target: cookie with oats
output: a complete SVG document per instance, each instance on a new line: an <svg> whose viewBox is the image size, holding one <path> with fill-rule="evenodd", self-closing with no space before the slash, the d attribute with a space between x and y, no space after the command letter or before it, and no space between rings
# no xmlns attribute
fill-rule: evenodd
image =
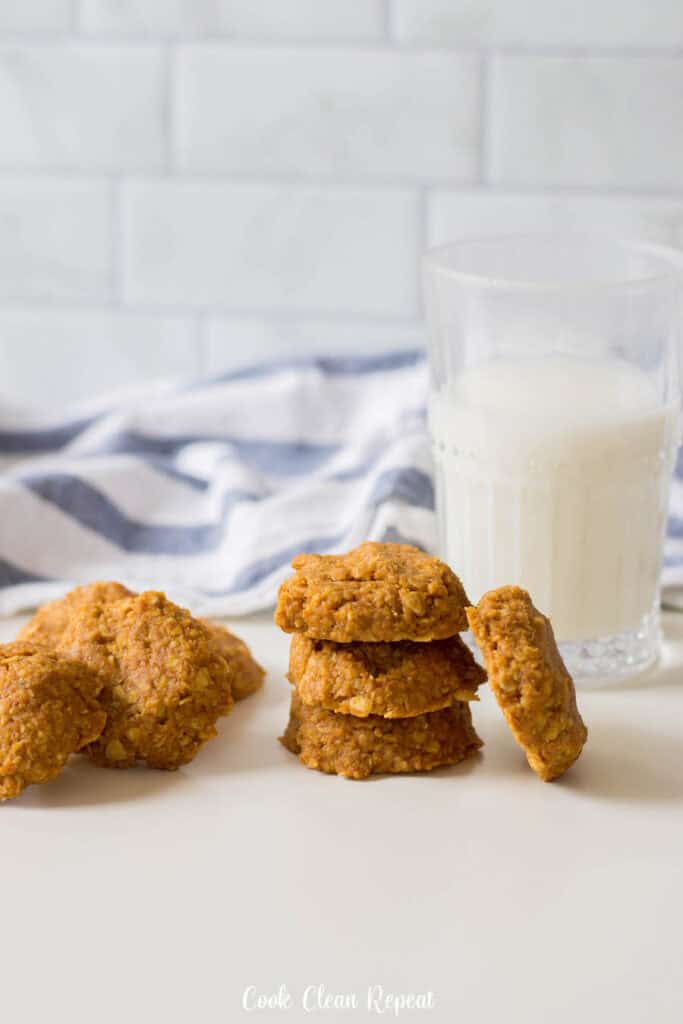
<svg viewBox="0 0 683 1024"><path fill-rule="evenodd" d="M412 717L447 707L455 702L477 700L477 687L486 680L485 672L476 663L468 647L459 636L425 643L401 641L392 644L359 642L343 644L314 640L296 633L290 643L289 680L294 684L303 703L310 706L317 705L338 713L364 717L375 715L390 719Z"/></svg>
<svg viewBox="0 0 683 1024"><path fill-rule="evenodd" d="M232 671L232 688L233 696L236 701L243 700L255 692L262 686L265 676L265 671L252 656L250 649L246 643L225 627L205 619L200 619L209 631L215 643L218 653L224 657L231 667Z"/></svg>
<svg viewBox="0 0 683 1024"><path fill-rule="evenodd" d="M305 705L293 690L289 722L281 741L286 748L297 755L302 763L312 769L353 779L362 779L374 774L423 772L442 766L456 764L475 753L483 744L474 730L468 703L458 702L445 709L410 718L391 720L375 716L359 718Z"/></svg>
<svg viewBox="0 0 683 1024"><path fill-rule="evenodd" d="M377 642L393 642L411 640L422 642L449 637L467 628L465 608L469 602L459 579L445 563L410 545L366 542L344 555L300 554L293 561L294 575L285 581L280 588L275 618L276 624L287 633L301 633L310 638L345 643L356 641Z"/></svg>
<svg viewBox="0 0 683 1024"><path fill-rule="evenodd" d="M491 688L517 741L525 752L529 765L543 781L552 781L564 773L579 757L587 738L587 731L577 707L574 685L558 650L550 621L535 608L528 593L517 586L506 586L485 594L476 606L467 609L469 624L483 655Z"/></svg>
<svg viewBox="0 0 683 1024"><path fill-rule="evenodd" d="M103 689L99 697L107 713L107 723L100 737L84 750L93 761L107 767L126 768L141 760L152 767L173 770L191 761L203 745L216 735L216 721L231 711L233 670L219 653L210 631L186 610L172 603L163 594L151 591L109 603L85 606L72 617L60 640L60 650L91 668L99 677Z"/></svg>
<svg viewBox="0 0 683 1024"><path fill-rule="evenodd" d="M57 647L72 616L80 609L88 605L99 605L130 596L133 593L121 584L113 581L103 582L99 581L89 584L76 587L63 597L45 604L39 608L18 634L18 640L43 644L49 647Z"/></svg>
<svg viewBox="0 0 683 1024"><path fill-rule="evenodd" d="M91 584L79 586L63 597L41 606L19 633L18 639L57 648L71 619L76 612L88 606L93 607L136 595L116 581L99 581ZM233 697L237 700L241 700L258 690L262 684L265 673L252 656L246 644L228 629L218 624L202 619L203 624L208 628L216 644L217 652L233 665L234 688Z"/></svg>
<svg viewBox="0 0 683 1024"><path fill-rule="evenodd" d="M101 686L95 674L84 665L66 658L42 646L19 641L0 645L0 801L13 799L28 785L47 782L59 773L71 754L97 739L105 726L106 714L97 699Z"/></svg>

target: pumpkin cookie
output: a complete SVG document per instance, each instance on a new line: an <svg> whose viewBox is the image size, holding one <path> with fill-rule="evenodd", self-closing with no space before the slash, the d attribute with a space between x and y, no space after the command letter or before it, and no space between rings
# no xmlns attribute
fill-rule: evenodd
<svg viewBox="0 0 683 1024"><path fill-rule="evenodd" d="M80 609L88 605L99 605L130 596L132 592L118 582L94 582L94 583L77 587L71 591L64 597L50 602L40 607L18 635L19 640L43 644L49 647L57 647L72 616Z"/></svg>
<svg viewBox="0 0 683 1024"><path fill-rule="evenodd" d="M293 560L294 575L283 583L280 589L275 621L286 633L299 632L311 638L346 643L354 641L393 642L404 640L427 641L449 637L467 628L465 608L468 603L462 584L449 567L439 560L409 545L367 542L344 555L301 554Z"/></svg>
<svg viewBox="0 0 683 1024"><path fill-rule="evenodd" d="M214 641L218 653L224 657L232 669L232 692L235 700L242 700L254 693L261 687L265 676L265 671L254 659L247 644L225 627L204 619L199 619L209 631Z"/></svg>
<svg viewBox="0 0 683 1024"><path fill-rule="evenodd" d="M298 634L293 636L290 649L289 680L296 685L301 702L307 705L318 705L334 712L362 717L377 715L389 719L411 717L448 707L456 701L476 700L477 687L487 679L484 671L477 665L469 649L459 636L427 643L404 641L391 644L358 642L340 645L327 641L318 641Z"/></svg>
<svg viewBox="0 0 683 1024"><path fill-rule="evenodd" d="M0 645L0 802L15 797L28 785L47 782L60 772L70 755L96 739L105 727L106 715L96 699L100 689L98 678L86 667L43 647L22 642Z"/></svg>
<svg viewBox="0 0 683 1024"><path fill-rule="evenodd" d="M453 765L474 754L483 744L473 728L468 703L458 702L446 709L406 719L389 720L375 716L360 719L319 708L304 705L295 690L292 695L289 724L281 741L286 748L297 755L303 764L310 768L355 779L365 778L373 774L427 771L445 765Z"/></svg>
<svg viewBox="0 0 683 1024"><path fill-rule="evenodd" d="M103 686L100 699L108 715L104 733L84 751L97 763L110 767L130 767L137 759L157 768L173 770L191 761L203 744L216 735L215 721L232 710L232 669L218 651L209 630L185 610L153 591L109 603L85 606L73 615L62 637L59 649L95 670Z"/></svg>
<svg viewBox="0 0 683 1024"><path fill-rule="evenodd" d="M557 649L550 621L535 608L527 592L515 586L508 586L486 593L476 607L467 609L469 624L483 654L491 687L517 741L524 750L530 766L543 781L550 781L562 775L579 756L587 739L587 730L577 709L574 685Z"/></svg>

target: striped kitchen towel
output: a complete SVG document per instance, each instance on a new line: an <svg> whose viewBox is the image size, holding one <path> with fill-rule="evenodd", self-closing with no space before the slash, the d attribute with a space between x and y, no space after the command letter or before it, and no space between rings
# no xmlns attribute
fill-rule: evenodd
<svg viewBox="0 0 683 1024"><path fill-rule="evenodd" d="M297 552L346 550L365 539L404 539L430 549L435 539L431 466L425 424L426 369L422 353L404 352L375 357L314 359L242 370L192 384L161 384L69 409L59 422L0 402L0 614L9 614L59 596L78 583L99 579L119 579L133 589L156 588L200 614L243 614L270 605Z"/></svg>

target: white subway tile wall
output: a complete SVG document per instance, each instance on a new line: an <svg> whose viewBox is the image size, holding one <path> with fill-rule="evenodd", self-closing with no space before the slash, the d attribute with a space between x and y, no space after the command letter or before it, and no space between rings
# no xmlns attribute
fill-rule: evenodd
<svg viewBox="0 0 683 1024"><path fill-rule="evenodd" d="M383 37L384 19L383 0L131 0L82 0L80 7L80 25L85 32L130 35L145 33L172 37L212 36L240 39L271 39L352 40L377 39Z"/></svg>
<svg viewBox="0 0 683 1024"><path fill-rule="evenodd" d="M182 318L154 317L137 314L88 312L80 310L51 311L48 315L34 311L16 310L0 314L0 395L20 403L35 403L50 407L85 397L90 398L151 379L200 376L203 366L193 326Z"/></svg>
<svg viewBox="0 0 683 1024"><path fill-rule="evenodd" d="M350 187L325 188L296 185L267 185L166 181L126 184L123 199L123 299L131 308L158 305L178 309L251 310L347 314L350 310L360 314L416 317L417 295L414 255L416 248L416 198L407 190L386 188L378 192Z"/></svg>
<svg viewBox="0 0 683 1024"><path fill-rule="evenodd" d="M106 45L33 45L16 43L0 49L0 166L13 169L70 170L81 172L109 171L158 170L162 165L164 144L163 56L159 47L122 47Z"/></svg>
<svg viewBox="0 0 683 1024"><path fill-rule="evenodd" d="M542 195L506 193L489 193L481 191L435 191L430 195L428 211L428 238L430 244L442 244L454 238L471 236L475 234L503 234L525 232L532 226L534 230L552 232L587 231L599 230L623 238L636 239L683 248L683 198L639 198L616 196L591 196L583 193L570 195Z"/></svg>
<svg viewBox="0 0 683 1024"><path fill-rule="evenodd" d="M53 382L64 368L64 396L98 391L96 375L116 386L155 374L221 372L249 361L384 350L423 343L418 265L425 245L464 235L584 227L683 246L683 3L679 0L472 0L131 0L2 0L0 21L0 395L24 394L40 364Z"/></svg>
<svg viewBox="0 0 683 1024"><path fill-rule="evenodd" d="M246 52L225 49L221 45L180 47L176 70L176 161L181 171L210 171L270 177L276 175L364 180L475 181L479 170L480 61L475 57L435 53L410 53L373 49L351 53L344 49L252 49ZM225 98L216 117L216 97Z"/></svg>
<svg viewBox="0 0 683 1024"><path fill-rule="evenodd" d="M493 183L534 186L595 186L676 189L683 181L683 60L661 58L619 57L575 58L524 56L495 56L492 61L489 95L490 103L490 179Z"/></svg>
<svg viewBox="0 0 683 1024"><path fill-rule="evenodd" d="M403 322L378 324L359 321L344 323L335 320L281 321L251 320L235 318L212 317L207 321L204 334L206 367L208 373L222 373L241 365L266 362L275 359L287 361L314 355L324 358L341 354L350 356L418 348L423 344L423 330L419 323L410 324Z"/></svg>
<svg viewBox="0 0 683 1024"><path fill-rule="evenodd" d="M106 182L83 179L66 180L52 177L6 177L0 174L0 311L3 302L34 301L44 307L46 303L78 302L108 306L113 300L113 243L111 186Z"/></svg>
<svg viewBox="0 0 683 1024"><path fill-rule="evenodd" d="M72 0L15 0L10 2L4 0L0 7L0 32L41 32L49 33L66 31L72 26L74 9Z"/></svg>
<svg viewBox="0 0 683 1024"><path fill-rule="evenodd" d="M683 5L672 0L549 0L429 0L395 0L394 22L397 39L431 45L454 46L470 45L533 48L591 47L612 49L627 48L659 48L666 50L683 45Z"/></svg>

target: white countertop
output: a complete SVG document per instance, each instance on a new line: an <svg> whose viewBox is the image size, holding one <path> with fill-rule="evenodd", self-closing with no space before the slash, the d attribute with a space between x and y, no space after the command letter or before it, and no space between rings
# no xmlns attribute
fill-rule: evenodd
<svg viewBox="0 0 683 1024"><path fill-rule="evenodd" d="M426 775L353 782L307 770L275 741L286 721L290 688L283 678L288 641L264 616L232 623L270 672L264 690L239 706L193 764L174 774L142 769L119 773L102 770L76 756L58 779L0 807L0 862L3 878L0 953L3 1018L9 1024L40 1021L109 1024L228 1022L241 1018L243 993L249 985L267 994L286 986L292 1001L288 1009L263 1010L258 1019L326 1021L376 1019L366 1010L368 985L396 993L433 993L434 1009L404 1011L398 1019L523 1024L598 1022L677 1024L683 1017L683 616L667 615L665 659L648 678L610 691L579 692L579 702L591 734L584 755L563 781L548 785L534 778L486 689L474 720L486 745L481 757L464 765ZM329 993L356 994L358 1010L305 1013L301 1003L305 987L322 985ZM13 637L18 621L0 623L0 640Z"/></svg>

